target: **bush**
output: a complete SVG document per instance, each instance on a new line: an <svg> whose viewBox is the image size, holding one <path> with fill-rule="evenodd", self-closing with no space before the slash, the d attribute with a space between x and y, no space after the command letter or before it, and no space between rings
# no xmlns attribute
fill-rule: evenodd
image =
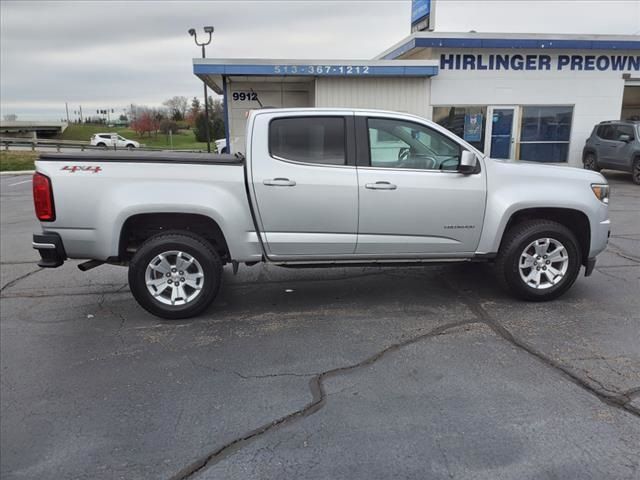
<svg viewBox="0 0 640 480"><path fill-rule="evenodd" d="M172 120L166 119L160 122L159 128L161 133L166 135L167 133L168 135L170 130L173 133L177 133L178 129L179 129L178 124L178 123Z"/></svg>

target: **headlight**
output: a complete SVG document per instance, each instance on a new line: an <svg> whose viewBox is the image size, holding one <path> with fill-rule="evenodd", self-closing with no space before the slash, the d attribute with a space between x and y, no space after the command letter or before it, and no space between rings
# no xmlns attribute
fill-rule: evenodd
<svg viewBox="0 0 640 480"><path fill-rule="evenodd" d="M591 184L591 188L595 196L603 203L608 204L609 200L609 184Z"/></svg>

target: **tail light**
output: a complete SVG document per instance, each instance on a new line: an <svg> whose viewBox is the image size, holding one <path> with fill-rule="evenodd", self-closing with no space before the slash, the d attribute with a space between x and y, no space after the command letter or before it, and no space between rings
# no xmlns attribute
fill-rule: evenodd
<svg viewBox="0 0 640 480"><path fill-rule="evenodd" d="M40 173L36 172L33 176L32 182L35 211L37 218L41 221L55 221L55 212L52 189L51 186L51 180L46 176Z"/></svg>

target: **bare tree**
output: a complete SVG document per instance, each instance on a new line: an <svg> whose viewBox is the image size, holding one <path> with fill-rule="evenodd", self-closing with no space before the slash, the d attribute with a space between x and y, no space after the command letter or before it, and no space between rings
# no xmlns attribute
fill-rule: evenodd
<svg viewBox="0 0 640 480"><path fill-rule="evenodd" d="M5 121L16 121L18 117L17 116L16 114L7 114L3 117Z"/></svg>
<svg viewBox="0 0 640 480"><path fill-rule="evenodd" d="M163 102L163 105L166 106L169 111L169 114L172 119L178 121L184 119L186 115L188 106L188 101L187 97L183 96L175 96Z"/></svg>

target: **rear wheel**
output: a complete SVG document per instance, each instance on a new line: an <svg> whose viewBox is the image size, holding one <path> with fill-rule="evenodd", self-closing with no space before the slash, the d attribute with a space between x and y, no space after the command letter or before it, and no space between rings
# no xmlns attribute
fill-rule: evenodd
<svg viewBox="0 0 640 480"><path fill-rule="evenodd" d="M579 244L574 234L566 227L556 222L544 220L531 220L516 225L507 232L496 261L496 266L499 279L507 289L520 298L533 301L545 301L559 297L573 285L579 272L581 261Z"/></svg>
<svg viewBox="0 0 640 480"><path fill-rule="evenodd" d="M583 164L585 169L591 170L599 172L601 169L598 165L598 163L595 154L591 153L589 153L584 157Z"/></svg>
<svg viewBox="0 0 640 480"><path fill-rule="evenodd" d="M639 184L640 186L640 158L636 158L633 163L632 170L632 179L635 184Z"/></svg>
<svg viewBox="0 0 640 480"><path fill-rule="evenodd" d="M143 308L157 316L168 319L178 319L192 317L204 311L214 300L220 287L222 272L222 263L218 254L208 242L197 235L176 232L156 235L145 242L134 256L129 266L129 284L134 297Z"/></svg>
<svg viewBox="0 0 640 480"><path fill-rule="evenodd" d="M107 149L107 145L105 143L101 142L97 144L97 148L98 147L102 149Z"/></svg>

